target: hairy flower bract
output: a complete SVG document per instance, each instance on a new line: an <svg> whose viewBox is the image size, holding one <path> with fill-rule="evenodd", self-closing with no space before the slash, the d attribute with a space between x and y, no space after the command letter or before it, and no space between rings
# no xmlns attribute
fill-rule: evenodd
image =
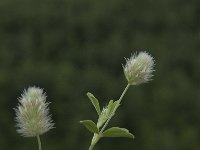
<svg viewBox="0 0 200 150"><path fill-rule="evenodd" d="M48 106L49 104L50 103L46 102L46 95L43 91L43 89L36 87L29 87L26 91L25 89L19 100L19 104L17 108L15 109L16 113L16 122L17 132L21 134L22 136L27 137L33 137L38 136L48 131L53 128L54 124L49 114L49 110Z"/></svg>
<svg viewBox="0 0 200 150"><path fill-rule="evenodd" d="M126 59L126 64L127 65L123 66L124 69L124 73L127 80L130 85L138 85L150 81L153 75L152 74L154 70L154 61L153 57L146 52L141 52L137 55L138 54L134 54L130 59Z"/></svg>

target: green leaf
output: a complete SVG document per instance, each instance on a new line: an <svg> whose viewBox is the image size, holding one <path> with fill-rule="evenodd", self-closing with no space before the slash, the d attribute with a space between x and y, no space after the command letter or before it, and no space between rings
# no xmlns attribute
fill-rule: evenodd
<svg viewBox="0 0 200 150"><path fill-rule="evenodd" d="M108 113L109 115L112 111L113 104L113 100L110 100L108 106L107 105L108 109Z"/></svg>
<svg viewBox="0 0 200 150"><path fill-rule="evenodd" d="M88 92L87 95L90 100L95 108L99 116L101 113L101 112L98 99L94 97L94 95Z"/></svg>
<svg viewBox="0 0 200 150"><path fill-rule="evenodd" d="M104 131L102 135L104 136L102 137L123 137L130 138L134 139L134 135L129 132L130 131L124 128L114 127L113 127L109 129L108 129L105 131Z"/></svg>
<svg viewBox="0 0 200 150"><path fill-rule="evenodd" d="M115 107L116 107L116 111L119 106L121 105L118 103L119 101L118 100L117 101L110 100L109 104L108 104L108 115L110 116L111 114L114 115L113 111L114 111ZM112 113L113 113L113 114Z"/></svg>
<svg viewBox="0 0 200 150"><path fill-rule="evenodd" d="M84 120L79 122L84 125L89 131L93 133L97 133L98 135L99 131L96 125L93 121L89 120Z"/></svg>
<svg viewBox="0 0 200 150"><path fill-rule="evenodd" d="M116 106L116 111L119 106L120 106L119 101L119 100L116 101L114 101L111 108L111 112L114 111L114 110Z"/></svg>
<svg viewBox="0 0 200 150"><path fill-rule="evenodd" d="M108 105L104 108L103 109L100 115L99 116L97 124L97 127L100 128L108 119L111 115L112 113L113 104L113 100L110 100Z"/></svg>

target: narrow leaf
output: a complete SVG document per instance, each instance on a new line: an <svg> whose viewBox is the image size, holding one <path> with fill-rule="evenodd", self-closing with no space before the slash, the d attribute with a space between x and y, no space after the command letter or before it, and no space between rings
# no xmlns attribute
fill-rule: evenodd
<svg viewBox="0 0 200 150"><path fill-rule="evenodd" d="M98 135L99 131L96 125L93 121L89 120L84 120L79 122L84 125L89 131L93 133L97 133Z"/></svg>
<svg viewBox="0 0 200 150"><path fill-rule="evenodd" d="M88 92L87 95L90 100L95 108L99 116L101 113L101 112L98 99L94 97L94 95Z"/></svg>
<svg viewBox="0 0 200 150"><path fill-rule="evenodd" d="M108 109L108 113L109 115L112 111L113 104L113 100L110 100L108 106L107 105Z"/></svg>
<svg viewBox="0 0 200 150"><path fill-rule="evenodd" d="M123 137L130 138L134 139L134 135L129 132L130 131L124 128L114 127L113 127L109 129L108 129L105 131L104 131L102 135L104 136L102 137Z"/></svg>
<svg viewBox="0 0 200 150"><path fill-rule="evenodd" d="M119 100L116 101L114 101L112 105L111 111L115 111L114 110L116 106L116 111L119 106L120 106L119 101Z"/></svg>

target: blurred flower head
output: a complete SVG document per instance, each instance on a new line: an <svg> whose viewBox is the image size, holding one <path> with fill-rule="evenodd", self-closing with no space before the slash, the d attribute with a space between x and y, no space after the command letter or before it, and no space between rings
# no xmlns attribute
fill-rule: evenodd
<svg viewBox="0 0 200 150"><path fill-rule="evenodd" d="M132 55L130 59L126 59L126 64L127 65L123 66L125 76L129 84L134 85L138 85L150 81L153 75L154 67L154 61L153 57L146 52L140 52L137 56L137 54Z"/></svg>
<svg viewBox="0 0 200 150"><path fill-rule="evenodd" d="M25 137L32 137L40 135L48 131L53 128L54 124L52 120L51 121L51 117L49 114L49 110L48 106L49 104L50 103L46 102L46 94L42 91L44 90L36 87L29 87L26 91L25 89L19 100L19 104L17 108L15 109L16 113L16 120L17 124L16 125L18 134L19 133Z"/></svg>

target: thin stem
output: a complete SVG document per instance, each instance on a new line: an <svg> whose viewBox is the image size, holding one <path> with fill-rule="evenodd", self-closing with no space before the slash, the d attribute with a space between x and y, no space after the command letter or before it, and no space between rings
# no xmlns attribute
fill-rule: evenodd
<svg viewBox="0 0 200 150"><path fill-rule="evenodd" d="M128 89L130 86L130 84L127 84L127 85L120 97L118 103L118 105L116 105L112 113L102 128L100 132L101 133L103 133L104 130L113 116L118 106L121 102Z"/></svg>
<svg viewBox="0 0 200 150"><path fill-rule="evenodd" d="M40 150L42 150L40 137L38 134L37 138L39 149Z"/></svg>
<svg viewBox="0 0 200 150"><path fill-rule="evenodd" d="M91 146L90 144L89 150L93 150L94 147L101 137L101 135L99 134L94 134L93 139L92 137Z"/></svg>
<svg viewBox="0 0 200 150"><path fill-rule="evenodd" d="M95 145L93 144L91 144L89 148L89 150L93 150L93 149Z"/></svg>

